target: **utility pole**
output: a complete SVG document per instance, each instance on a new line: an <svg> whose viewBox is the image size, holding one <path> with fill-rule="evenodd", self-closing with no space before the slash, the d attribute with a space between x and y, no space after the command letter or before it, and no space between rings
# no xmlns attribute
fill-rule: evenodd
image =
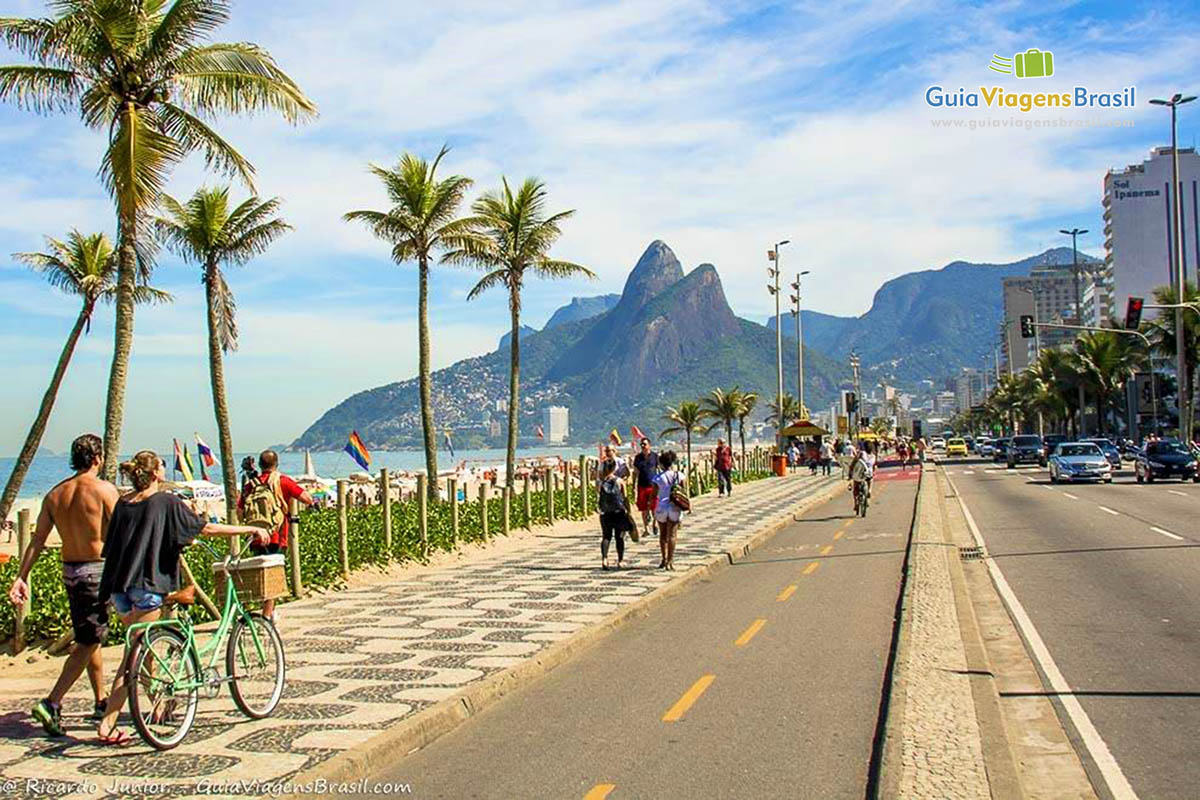
<svg viewBox="0 0 1200 800"><path fill-rule="evenodd" d="M1069 230L1060 229L1060 233L1071 236L1073 255L1072 268L1074 283L1075 307L1075 321L1077 326L1083 326L1081 308L1080 267L1078 262L1077 239L1078 235L1089 233L1087 229L1073 228ZM1080 438L1086 435L1085 424L1085 398L1084 389L1082 381L1078 387L1079 421L1078 434ZM1036 296L1034 302L1036 314Z"/></svg>
<svg viewBox="0 0 1200 800"><path fill-rule="evenodd" d="M789 243L787 239L776 243L773 249L768 252L768 257L772 265L768 269L768 274L772 281L768 286L768 290L774 297L775 301L777 388L777 430L776 439L778 452L783 452L782 431L788 422L784 419L783 396L782 339L780 312L780 279L781 273L780 266L779 251L782 246Z"/></svg>
<svg viewBox="0 0 1200 800"><path fill-rule="evenodd" d="M1171 113L1171 141L1173 166L1172 192L1172 229L1174 237L1173 257L1175 262L1172 276L1176 294L1176 304L1186 303L1185 290L1183 246L1177 137L1177 107L1197 99L1195 96L1185 96L1176 92L1169 100L1151 99L1150 104L1170 107ZM1177 403L1179 413L1180 437L1183 442L1190 443L1192 438L1192 422L1191 399L1188 395L1188 369L1186 354L1185 332L1182 306L1175 309L1175 324L1177 359L1176 367L1178 384Z"/></svg>
<svg viewBox="0 0 1200 800"><path fill-rule="evenodd" d="M798 403L802 416L807 416L804 397L803 343L801 305L802 298L801 289L801 277L810 273L808 270L797 273L795 282L790 285L795 292L791 297L794 306L792 312L795 318L797 345L797 361Z"/></svg>
<svg viewBox="0 0 1200 800"><path fill-rule="evenodd" d="M859 357L856 352L852 351L849 362L853 372L853 383L855 399L854 417L850 435L856 437L860 427L859 422L861 418L861 407L862 401L860 385L860 377L859 373L860 361Z"/></svg>

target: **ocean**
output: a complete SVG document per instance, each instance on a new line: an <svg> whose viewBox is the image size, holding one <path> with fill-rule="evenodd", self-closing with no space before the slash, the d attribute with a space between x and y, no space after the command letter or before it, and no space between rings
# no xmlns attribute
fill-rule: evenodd
<svg viewBox="0 0 1200 800"><path fill-rule="evenodd" d="M30 499L42 496L57 483L71 474L68 455L50 455L43 453L35 457L18 495L18 499ZM334 479L347 477L350 473L363 471L344 451L311 452L315 469L321 477ZM372 451L371 472L376 474L381 467L391 470L422 470L424 466L424 452L419 450L400 451ZM476 465L490 465L503 464L505 460L505 449L456 450L455 457L440 449L438 455L439 470L450 469L464 460ZM560 456L574 460L581 454L595 455L595 449L587 450L567 447L553 448L523 448L517 451L518 458L548 456ZM279 452L281 467L285 474L296 475L304 472L304 452ZM0 458L0 487L6 482L15 462L15 458ZM210 469L209 478L219 481L220 465ZM161 454L169 467L174 463L173 454ZM244 456L258 454L240 453L235 462L239 467ZM170 468L167 478L172 479ZM196 457L193 447L192 458Z"/></svg>

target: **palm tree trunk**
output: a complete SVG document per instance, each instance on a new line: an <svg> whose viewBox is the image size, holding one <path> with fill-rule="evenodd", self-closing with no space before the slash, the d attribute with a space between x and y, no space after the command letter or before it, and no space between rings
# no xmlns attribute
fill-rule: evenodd
<svg viewBox="0 0 1200 800"><path fill-rule="evenodd" d="M226 521L232 525L236 519L236 500L238 496L236 477L235 457L232 445L231 429L223 369L223 354L218 332L219 324L216 305L216 284L218 277L216 264L210 262L206 267L205 274L210 380L214 412L218 431L219 447L226 505Z"/></svg>
<svg viewBox="0 0 1200 800"><path fill-rule="evenodd" d="M30 429L0 498L0 521L6 520L42 439L49 418L62 380L79 338L90 316L92 303L88 302L81 311L67 339L34 421Z"/></svg>
<svg viewBox="0 0 1200 800"><path fill-rule="evenodd" d="M428 292L429 266L427 256L422 255L419 261L419 388L427 476L427 493L430 500L438 500L439 494L437 459L437 444L432 411L431 386L430 339L428 317Z"/></svg>
<svg viewBox="0 0 1200 800"><path fill-rule="evenodd" d="M739 419L739 433L742 463L745 464L745 448L744 425L744 420Z"/></svg>
<svg viewBox="0 0 1200 800"><path fill-rule="evenodd" d="M519 288L513 287L510 299L511 323L510 346L510 375L507 442L506 453L506 485L510 488L514 487L515 459L518 431L520 340L520 325Z"/></svg>
<svg viewBox="0 0 1200 800"><path fill-rule="evenodd" d="M120 452L124 404L134 326L134 303L133 296L136 284L137 270L136 242L138 233L136 210L131 207L120 208L118 259L118 270L115 307L114 346L108 385L105 417L103 478L115 483Z"/></svg>

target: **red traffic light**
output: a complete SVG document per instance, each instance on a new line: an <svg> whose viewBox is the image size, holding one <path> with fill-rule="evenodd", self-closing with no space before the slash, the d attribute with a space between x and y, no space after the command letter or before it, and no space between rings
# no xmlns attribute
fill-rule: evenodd
<svg viewBox="0 0 1200 800"><path fill-rule="evenodd" d="M1125 321L1125 328L1128 330L1137 330L1140 325L1144 301L1142 297L1128 297Z"/></svg>

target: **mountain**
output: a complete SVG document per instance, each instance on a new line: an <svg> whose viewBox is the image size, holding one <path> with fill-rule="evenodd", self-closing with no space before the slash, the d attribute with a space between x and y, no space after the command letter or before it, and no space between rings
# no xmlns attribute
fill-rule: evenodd
<svg viewBox="0 0 1200 800"><path fill-rule="evenodd" d="M764 417L775 390L775 335L764 326L737 317L728 304L716 267L704 263L687 274L667 244L656 240L635 264L616 303L599 315L566 321L522 337L521 435L531 436L544 406L563 405L570 409L571 439L578 443L600 440L613 427L626 432L633 423L649 433L661 429L664 407L699 398L715 388L738 387L761 394L756 420ZM347 431L355 428L371 447L417 446L421 437L415 378L360 392L328 411L292 444L297 448L338 447L344 442ZM453 428L457 442L500 443L487 429L486 420L507 396L508 347L482 356L464 360L433 374L433 401L438 429ZM849 375L848 369L805 347L806 400L812 408L828 407ZM794 395L796 383L794 347L784 354L785 386Z"/></svg>
<svg viewBox="0 0 1200 800"><path fill-rule="evenodd" d="M543 329L550 329L566 323L591 318L608 311L616 305L622 295L616 294L607 294L593 297L573 297L569 304L556 310L545 325Z"/></svg>
<svg viewBox="0 0 1200 800"><path fill-rule="evenodd" d="M523 345L529 334L536 333L538 329L525 325L520 325L520 339ZM502 335L499 341L498 350L507 351L509 347L509 343L511 339L511 330Z"/></svg>
<svg viewBox="0 0 1200 800"><path fill-rule="evenodd" d="M870 381L863 380L864 388L884 378L902 388L914 387L919 380L951 376L964 367L979 367L986 356L990 361L1003 317L1002 281L1008 277L1027 276L1034 267L1071 264L1071 248L1054 248L1016 262L997 264L955 261L941 268L909 273L885 282L875 294L871 308L860 317L840 317L802 310L804 344L843 363L853 349L857 351ZM795 337L793 318L784 316L783 333L786 338ZM1080 253L1080 262L1096 264L1099 260ZM774 331L774 316L768 320L768 327Z"/></svg>

